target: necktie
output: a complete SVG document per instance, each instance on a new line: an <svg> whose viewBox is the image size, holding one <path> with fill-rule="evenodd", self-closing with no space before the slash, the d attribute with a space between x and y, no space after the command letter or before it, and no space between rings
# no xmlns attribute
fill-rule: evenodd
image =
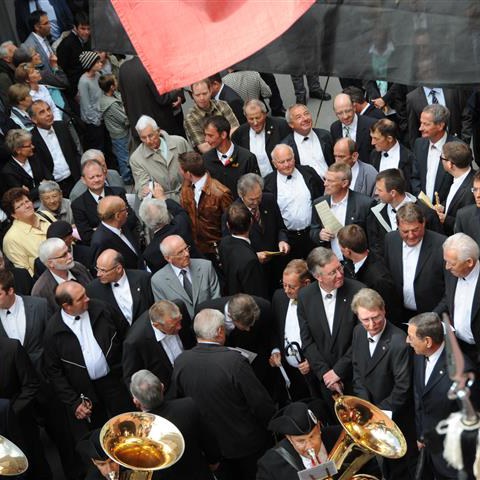
<svg viewBox="0 0 480 480"><path fill-rule="evenodd" d="M181 274L183 278L183 287L185 291L191 300L193 299L192 289L192 285L189 279L188 280L187 272L185 269L181 269Z"/></svg>
<svg viewBox="0 0 480 480"><path fill-rule="evenodd" d="M342 127L344 128L345 137L350 137L350 128L351 127L347 126Z"/></svg>
<svg viewBox="0 0 480 480"><path fill-rule="evenodd" d="M388 157L390 155L386 152L384 152L383 155L384 157Z"/></svg>
<svg viewBox="0 0 480 480"><path fill-rule="evenodd" d="M438 103L438 98L436 96L437 91L436 93L436 91L432 89L430 92L430 93L432 100L432 104L438 104L439 102Z"/></svg>
<svg viewBox="0 0 480 480"><path fill-rule="evenodd" d="M251 213L253 217L255 222L261 227L262 227L262 225L260 213L259 209L256 207L255 207L251 209Z"/></svg>
<svg viewBox="0 0 480 480"><path fill-rule="evenodd" d="M98 198L98 202L96 203L100 202L100 200L104 199L102 198L104 197L100 195Z"/></svg>

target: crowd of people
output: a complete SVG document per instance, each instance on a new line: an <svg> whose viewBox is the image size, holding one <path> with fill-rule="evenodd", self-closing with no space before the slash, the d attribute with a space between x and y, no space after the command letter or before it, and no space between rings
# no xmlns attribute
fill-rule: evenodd
<svg viewBox="0 0 480 480"><path fill-rule="evenodd" d="M16 13L21 46L9 41L0 44L0 161L1 165L0 354L0 433L15 442L27 455L30 466L23 478L52 479L51 462L45 446L54 443L67 479L103 479L122 468L108 457L100 444L99 428L114 415L136 410L155 413L172 421L185 436L186 450L178 463L153 478L242 480L295 479L298 471L324 463L341 430L334 408L336 394L356 395L382 409L400 427L408 447L403 458L369 462L363 469L389 480L413 479L421 451L424 479L455 479L457 473L445 462L434 426L457 408L447 396L449 385L441 314L448 313L469 372L480 370L480 172L475 171L471 143L476 146L479 112L476 91L430 86L411 87L374 80L340 79L343 91L333 98L321 88L316 75L307 76L309 97L332 103L337 120L327 129L315 128L302 75L291 76L297 103L285 108L273 74L230 70L198 81L185 89L160 95L137 55L130 58L91 50L89 16L81 7L73 13L66 1L41 0ZM184 105L186 93L194 100L190 110ZM118 432L128 437L131 426L123 425Z"/></svg>

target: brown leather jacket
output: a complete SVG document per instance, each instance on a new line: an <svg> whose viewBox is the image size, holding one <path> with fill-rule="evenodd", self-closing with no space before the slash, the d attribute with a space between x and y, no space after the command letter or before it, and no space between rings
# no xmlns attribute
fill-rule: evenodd
<svg viewBox="0 0 480 480"><path fill-rule="evenodd" d="M198 207L196 205L194 197L194 191L190 182L185 181L182 187L180 196L182 205L188 213L192 223L192 230L195 243L198 249L203 253L215 253L215 249L214 242L218 243L221 238L221 220L224 213L233 200L230 190L220 182L213 178L207 173L207 178L203 188Z"/></svg>

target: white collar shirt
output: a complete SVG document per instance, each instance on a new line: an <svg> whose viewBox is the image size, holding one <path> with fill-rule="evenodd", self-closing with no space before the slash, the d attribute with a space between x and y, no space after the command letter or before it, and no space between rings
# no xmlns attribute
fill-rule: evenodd
<svg viewBox="0 0 480 480"><path fill-rule="evenodd" d="M325 447L323 443L322 443L319 451L317 455L316 454L318 464L322 464L328 461L328 454ZM300 457L305 468L305 469L309 469L314 467L315 466L311 458L302 456L300 454Z"/></svg>
<svg viewBox="0 0 480 480"><path fill-rule="evenodd" d="M298 343L300 346L302 345L300 333L300 329L298 320L297 309L297 302L294 300L290 300L289 303L285 320L284 338L285 346L286 348L289 343L294 342ZM295 356L291 355L286 355L286 359L289 364L293 367L298 368L299 363Z"/></svg>
<svg viewBox="0 0 480 480"><path fill-rule="evenodd" d="M194 198L197 208L200 200L201 195L207 179L207 174L204 174L199 180L193 184L194 188Z"/></svg>
<svg viewBox="0 0 480 480"><path fill-rule="evenodd" d="M416 270L423 240L421 240L418 244L412 247L408 246L405 242L402 242L402 255L403 277L403 300L405 308L413 311L417 310L414 287L414 282Z"/></svg>
<svg viewBox="0 0 480 480"><path fill-rule="evenodd" d="M398 228L396 216L396 212L397 212L399 208L408 203L412 202L412 199L407 196L409 195L406 195L402 201L394 209L391 204L387 204L387 212L390 222L392 229L392 230L396 230Z"/></svg>
<svg viewBox="0 0 480 480"><path fill-rule="evenodd" d="M398 169L400 160L400 146L398 140L389 150L385 152L381 152L381 158L379 166L379 172L388 169L393 168Z"/></svg>
<svg viewBox="0 0 480 480"><path fill-rule="evenodd" d="M346 213L348 201L348 197L349 195L347 190L347 193L343 199L336 203L335 203L331 197L331 203L330 207L331 211L337 219L342 225L345 225L346 217ZM343 257L337 237L335 237L331 242L331 249L341 261Z"/></svg>
<svg viewBox="0 0 480 480"><path fill-rule="evenodd" d="M184 270L186 271L186 275L188 279L192 284L192 289L193 287L192 277L191 274L190 269L189 267L181 268L183 269L177 267L172 264L171 265L171 266L180 283L183 288L184 275L183 277L182 271Z"/></svg>
<svg viewBox="0 0 480 480"><path fill-rule="evenodd" d="M15 299L13 305L8 309L0 309L0 317L2 325L8 337L10 338L19 340L23 346L24 342L26 329L26 317L23 299L19 296L15 294Z"/></svg>
<svg viewBox="0 0 480 480"><path fill-rule="evenodd" d="M426 194L432 202L435 202L434 194L435 182L436 177L440 162L440 156L444 145L446 142L447 134L446 132L441 139L435 143L429 143L429 146L427 160L426 185Z"/></svg>
<svg viewBox="0 0 480 480"><path fill-rule="evenodd" d="M110 370L104 354L99 345L94 335L88 311L80 315L77 321L75 317L68 314L62 308L61 313L63 321L72 331L77 338L81 348L82 353L89 376L91 380L96 380L104 377L108 374Z"/></svg>
<svg viewBox="0 0 480 480"><path fill-rule="evenodd" d="M164 350L170 362L173 366L175 360L183 351L183 345L180 338L179 338L178 334L174 335L168 335L162 332L158 329L152 325L156 340L161 343Z"/></svg>
<svg viewBox="0 0 480 480"><path fill-rule="evenodd" d="M446 200L445 207L445 211L448 215L448 211L451 203L456 193L457 193L466 177L467 177L471 170L471 168L469 168L465 173L458 177L454 177L453 182L451 186Z"/></svg>
<svg viewBox="0 0 480 480"><path fill-rule="evenodd" d="M332 334L334 321L335 309L337 290L333 290L332 292L327 292L320 287L320 284L319 287L322 296L323 304L329 328L330 333Z"/></svg>
<svg viewBox="0 0 480 480"><path fill-rule="evenodd" d="M265 146L266 141L265 138L265 128L258 134L251 128L249 130L249 139L250 151L255 154L260 171L261 176L264 177L273 171L273 169L267 154Z"/></svg>
<svg viewBox="0 0 480 480"><path fill-rule="evenodd" d="M218 101L219 99L220 101L220 96L223 90L225 84L223 83L222 82L219 90L215 96L214 95L214 99Z"/></svg>
<svg viewBox="0 0 480 480"><path fill-rule="evenodd" d="M20 162L14 157L12 157L15 162L33 179L33 172L30 164L28 159L27 158L24 164L23 164Z"/></svg>
<svg viewBox="0 0 480 480"><path fill-rule="evenodd" d="M301 165L306 165L311 166L323 179L328 168L318 136L312 129L306 137L294 131L294 140L298 150L298 153Z"/></svg>
<svg viewBox="0 0 480 480"><path fill-rule="evenodd" d="M216 149L218 159L219 159L225 167L226 164L232 156L234 151L234 146L233 142L230 146L230 147L227 152L223 153L217 150Z"/></svg>
<svg viewBox="0 0 480 480"><path fill-rule="evenodd" d="M344 125L342 122L342 135L345 139L347 137L352 139L352 140L356 141L356 137L358 122L358 118L357 114L354 114L354 118L351 124L349 125Z"/></svg>
<svg viewBox="0 0 480 480"><path fill-rule="evenodd" d="M473 345L475 342L471 328L472 318L472 308L475 291L479 276L480 270L480 264L478 261L472 270L469 275L464 278L458 278L454 299L454 305L453 320L455 328L455 332L456 336L465 342Z"/></svg>
<svg viewBox="0 0 480 480"><path fill-rule="evenodd" d="M90 193L94 199L97 203L102 199L105 198L105 192L103 189L102 192L100 194L96 194L89 190Z"/></svg>
<svg viewBox="0 0 480 480"><path fill-rule="evenodd" d="M57 284L61 284L65 282L65 281L76 280L76 279L70 270L68 270L67 277L67 279L66 280L56 274L50 270L50 272L53 277L57 283Z"/></svg>
<svg viewBox="0 0 480 480"><path fill-rule="evenodd" d="M240 239L246 242L251 245L251 242L249 238L246 238L242 236L232 234L231 236L234 238Z"/></svg>
<svg viewBox="0 0 480 480"><path fill-rule="evenodd" d="M107 224L104 222L101 223L109 230L118 236L136 255L137 253L135 248L133 245L124 234L122 230Z"/></svg>
<svg viewBox="0 0 480 480"><path fill-rule="evenodd" d="M55 181L59 182L68 178L71 174L71 172L62 150L56 134L53 127L48 130L40 128L38 130L50 153L53 161L53 174Z"/></svg>
<svg viewBox="0 0 480 480"><path fill-rule="evenodd" d="M124 272L121 278L117 282L113 282L110 284L113 294L118 305L123 314L130 325L132 324L133 318L133 300L128 278L125 272Z"/></svg>
<svg viewBox="0 0 480 480"><path fill-rule="evenodd" d="M441 355L443 351L445 346L445 342L442 342L441 346L437 349L438 350L428 357L425 358L426 365L425 366L425 385L427 384L435 367L435 366Z"/></svg>
<svg viewBox="0 0 480 480"><path fill-rule="evenodd" d="M354 264L354 271L356 275L360 269L363 265L367 259L368 257L368 255L362 259Z"/></svg>
<svg viewBox="0 0 480 480"><path fill-rule="evenodd" d="M442 88L436 87L432 88L426 87L424 86L423 88L428 104L431 105L433 104L433 95L431 94L432 90L435 92L435 96L438 100L438 104L442 105L446 108L446 103L444 93Z"/></svg>
<svg viewBox="0 0 480 480"><path fill-rule="evenodd" d="M296 168L291 175L291 178L278 172L277 173L277 202L287 230L302 230L306 228L311 224L312 208L312 201L310 192L301 173Z"/></svg>
<svg viewBox="0 0 480 480"><path fill-rule="evenodd" d="M381 331L377 334L373 336L371 336L367 333L368 344L369 348L370 357L373 357L375 350L382 335L385 329L386 325L386 320Z"/></svg>
<svg viewBox="0 0 480 480"><path fill-rule="evenodd" d="M350 189L353 191L358 177L360 168L359 165L358 161L356 161L351 168L352 178L350 185Z"/></svg>

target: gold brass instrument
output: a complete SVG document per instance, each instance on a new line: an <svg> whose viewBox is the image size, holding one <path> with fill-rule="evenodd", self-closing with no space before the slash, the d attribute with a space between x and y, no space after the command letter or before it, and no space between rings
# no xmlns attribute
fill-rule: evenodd
<svg viewBox="0 0 480 480"><path fill-rule="evenodd" d="M19 448L12 442L6 438L0 435L0 476L16 476L25 472L28 468L28 462L27 458L20 448Z"/></svg>
<svg viewBox="0 0 480 480"><path fill-rule="evenodd" d="M154 471L168 468L178 461L183 454L185 446L182 434L174 424L162 417L146 412L130 412L113 417L103 427L100 433L100 443L106 454L115 462L129 469L126 473L122 471L121 480L151 480Z"/></svg>
<svg viewBox="0 0 480 480"><path fill-rule="evenodd" d="M329 460L334 461L339 472L344 461L355 447L363 453L354 459L350 465L342 472L338 480L359 480L376 479L371 476L362 474L354 475L357 471L375 455L393 459L401 458L405 455L407 448L405 438L395 422L378 408L369 402L353 396L338 396L335 400L335 413L342 427L343 431L329 455Z"/></svg>

